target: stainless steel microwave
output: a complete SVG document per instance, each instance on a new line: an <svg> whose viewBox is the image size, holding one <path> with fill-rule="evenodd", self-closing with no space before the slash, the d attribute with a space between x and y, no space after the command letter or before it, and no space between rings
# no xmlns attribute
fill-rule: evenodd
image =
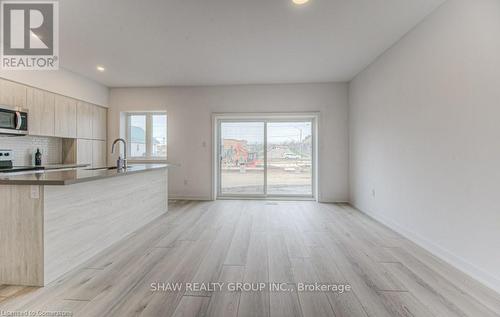
<svg viewBox="0 0 500 317"><path fill-rule="evenodd" d="M13 107L4 105L0 105L0 135L28 135L28 110L17 107Z"/></svg>

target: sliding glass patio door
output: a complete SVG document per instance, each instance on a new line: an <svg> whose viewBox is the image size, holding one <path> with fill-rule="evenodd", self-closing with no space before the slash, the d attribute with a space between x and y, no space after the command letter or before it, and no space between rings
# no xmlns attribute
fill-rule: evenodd
<svg viewBox="0 0 500 317"><path fill-rule="evenodd" d="M259 198L272 197L294 197L313 198L315 192L314 183L314 149L315 145L314 120L310 118L298 119L264 119L221 119L217 121L218 149L217 157L219 162L217 175L218 185L217 196L221 198L228 197L238 198L251 197Z"/></svg>

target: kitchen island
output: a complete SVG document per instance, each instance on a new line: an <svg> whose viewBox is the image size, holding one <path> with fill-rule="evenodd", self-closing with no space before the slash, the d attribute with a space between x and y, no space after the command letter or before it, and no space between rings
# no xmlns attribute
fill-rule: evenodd
<svg viewBox="0 0 500 317"><path fill-rule="evenodd" d="M83 264L89 259L159 216L167 212L167 176L168 164L131 165L123 171L112 168L58 170L16 175L0 176L0 284L44 286L76 267Z"/></svg>

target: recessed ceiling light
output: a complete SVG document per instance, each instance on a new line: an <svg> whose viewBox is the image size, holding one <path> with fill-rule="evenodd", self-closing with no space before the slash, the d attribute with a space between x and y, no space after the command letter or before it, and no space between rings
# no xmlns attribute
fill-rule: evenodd
<svg viewBox="0 0 500 317"><path fill-rule="evenodd" d="M308 2L310 1L308 0L292 0L294 4L298 5L302 5L307 3Z"/></svg>
<svg viewBox="0 0 500 317"><path fill-rule="evenodd" d="M99 66L96 67L96 69L100 72L104 72L105 70L105 68L104 67L99 65Z"/></svg>

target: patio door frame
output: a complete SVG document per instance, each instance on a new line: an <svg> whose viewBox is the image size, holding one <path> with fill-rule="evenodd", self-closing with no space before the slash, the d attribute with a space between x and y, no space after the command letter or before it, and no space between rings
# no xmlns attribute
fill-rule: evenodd
<svg viewBox="0 0 500 317"><path fill-rule="evenodd" d="M318 149L319 113L313 112L305 113L213 113L212 116L213 146L212 145L213 159L212 177L213 183L212 199L258 199L281 200L318 200ZM311 122L312 142L312 195L279 195L267 193L267 124L275 122ZM264 122L264 194L223 194L221 190L221 155L220 151L221 145L221 122Z"/></svg>

